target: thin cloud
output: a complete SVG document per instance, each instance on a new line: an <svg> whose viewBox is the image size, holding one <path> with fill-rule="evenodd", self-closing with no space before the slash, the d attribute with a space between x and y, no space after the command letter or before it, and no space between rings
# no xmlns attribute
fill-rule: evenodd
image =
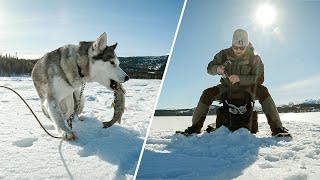
<svg viewBox="0 0 320 180"><path fill-rule="evenodd" d="M15 23L20 23L18 24L23 23L29 23L27 24L34 23L39 23L44 22L47 20L43 17L30 17L26 18L20 18L15 20Z"/></svg>
<svg viewBox="0 0 320 180"><path fill-rule="evenodd" d="M271 87L270 90L272 96L277 106L285 104L288 104L289 102L293 102L297 103L302 102L307 99L319 99L319 95L320 83L319 85L320 79L320 75L314 75L306 78L285 84L282 86L275 87Z"/></svg>
<svg viewBox="0 0 320 180"><path fill-rule="evenodd" d="M290 83L282 86L283 87L280 87L278 91L295 91L300 90L305 91L303 90L319 89L320 87L319 83L320 81L320 75L315 75L313 76L308 77L304 79L303 79L293 82Z"/></svg>

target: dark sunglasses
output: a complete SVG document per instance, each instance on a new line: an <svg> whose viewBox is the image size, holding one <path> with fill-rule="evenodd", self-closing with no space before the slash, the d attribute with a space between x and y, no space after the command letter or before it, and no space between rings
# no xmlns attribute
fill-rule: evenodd
<svg viewBox="0 0 320 180"><path fill-rule="evenodd" d="M242 50L245 50L246 46L236 47L237 46L233 46L231 47L235 50L240 50L238 49Z"/></svg>

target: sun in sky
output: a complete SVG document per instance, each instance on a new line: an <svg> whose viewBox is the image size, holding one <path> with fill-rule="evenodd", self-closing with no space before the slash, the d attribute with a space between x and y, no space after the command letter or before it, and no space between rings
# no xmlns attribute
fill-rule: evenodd
<svg viewBox="0 0 320 180"><path fill-rule="evenodd" d="M277 16L275 9L269 4L263 4L259 6L256 12L255 17L256 22L264 27L271 26L273 24L276 19L276 14Z"/></svg>

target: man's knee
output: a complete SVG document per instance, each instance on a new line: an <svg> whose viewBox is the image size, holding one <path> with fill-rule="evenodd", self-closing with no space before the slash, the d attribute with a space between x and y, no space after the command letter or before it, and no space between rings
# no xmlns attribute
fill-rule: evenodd
<svg viewBox="0 0 320 180"><path fill-rule="evenodd" d="M201 101L205 104L209 106L211 105L214 100L215 99L213 98L219 94L219 88L215 86L215 87L208 88L204 90L200 98Z"/></svg>
<svg viewBox="0 0 320 180"><path fill-rule="evenodd" d="M262 85L258 85L254 87L252 88L254 89L252 89L257 98L260 102L263 102L266 98L270 96L268 89L264 86Z"/></svg>

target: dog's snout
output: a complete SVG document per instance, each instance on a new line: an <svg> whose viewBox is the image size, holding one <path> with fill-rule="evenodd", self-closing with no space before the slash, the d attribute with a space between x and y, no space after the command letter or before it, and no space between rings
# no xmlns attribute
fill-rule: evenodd
<svg viewBox="0 0 320 180"><path fill-rule="evenodd" d="M129 76L125 76L125 81L127 81L131 78Z"/></svg>

